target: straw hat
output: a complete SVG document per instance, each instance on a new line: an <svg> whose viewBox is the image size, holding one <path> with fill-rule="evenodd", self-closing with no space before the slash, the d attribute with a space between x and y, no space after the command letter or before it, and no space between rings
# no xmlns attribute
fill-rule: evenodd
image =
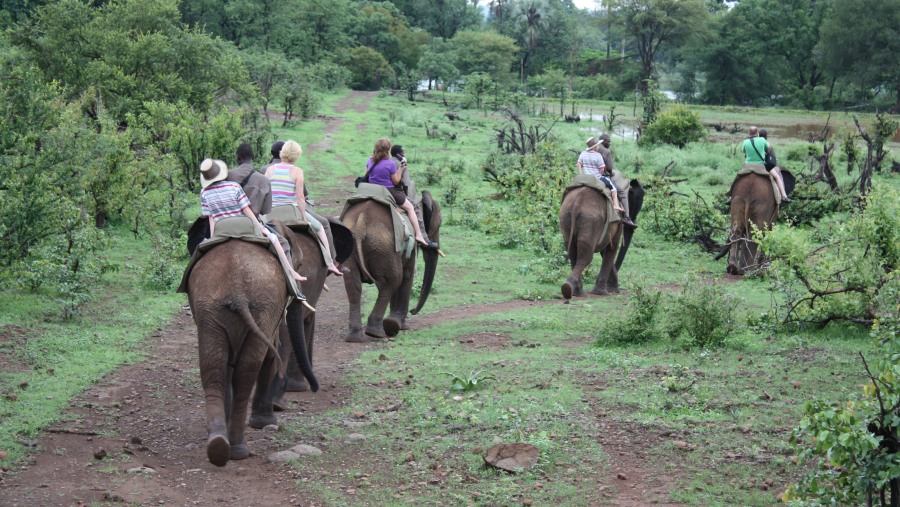
<svg viewBox="0 0 900 507"><path fill-rule="evenodd" d="M586 142L587 147L589 150L594 148L600 144L601 142L602 141L598 138L592 136L592 137L588 138Z"/></svg>
<svg viewBox="0 0 900 507"><path fill-rule="evenodd" d="M200 172L201 188L205 188L214 183L223 180L227 177L228 173L227 165L222 160L206 159L200 164Z"/></svg>

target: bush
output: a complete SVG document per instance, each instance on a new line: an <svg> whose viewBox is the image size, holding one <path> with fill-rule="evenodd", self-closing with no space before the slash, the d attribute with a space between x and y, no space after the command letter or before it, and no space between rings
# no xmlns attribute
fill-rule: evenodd
<svg viewBox="0 0 900 507"><path fill-rule="evenodd" d="M668 314L668 334L673 339L683 336L687 337L689 346L706 347L715 347L723 345L726 338L738 328L735 309L739 306L739 301L713 282L694 279L687 282L680 293L672 298Z"/></svg>
<svg viewBox="0 0 900 507"><path fill-rule="evenodd" d="M664 334L659 323L658 315L663 295L659 290L648 289L645 285L638 283L631 292L629 310L624 318L610 319L598 335L598 343L602 344L612 342L617 342L631 344L639 344L654 341L662 338Z"/></svg>
<svg viewBox="0 0 900 507"><path fill-rule="evenodd" d="M651 190L647 192L642 212L648 228L663 235L665 238L693 243L698 243L710 249L714 249L715 245L723 243L727 236L730 222L729 216L715 209L698 196L691 198L675 194L669 183L658 179L645 187Z"/></svg>
<svg viewBox="0 0 900 507"><path fill-rule="evenodd" d="M593 76L576 77L573 84L574 89L580 98L596 100L614 100L618 98L618 85L612 77L604 74L598 74Z"/></svg>
<svg viewBox="0 0 900 507"><path fill-rule="evenodd" d="M640 142L650 144L671 144L681 148L692 142L700 141L706 138L706 131L701 122L699 114L693 112L687 107L679 106L660 114L655 121L645 128Z"/></svg>

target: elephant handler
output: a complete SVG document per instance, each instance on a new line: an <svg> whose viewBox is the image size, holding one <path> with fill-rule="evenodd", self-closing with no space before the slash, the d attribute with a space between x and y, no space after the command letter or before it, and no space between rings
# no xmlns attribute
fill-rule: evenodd
<svg viewBox="0 0 900 507"><path fill-rule="evenodd" d="M636 228L637 226L633 221L630 215L630 210L628 198L628 189L627 191L628 181L615 168L614 157L610 150L610 136L606 134L602 134L599 138L601 142L597 150L603 156L605 167L602 172L613 181L617 188L618 199L624 210L623 224L629 227Z"/></svg>
<svg viewBox="0 0 900 507"><path fill-rule="evenodd" d="M609 177L603 174L603 170L605 167L604 159L597 149L601 144L600 139L593 137L589 137L586 142L588 148L580 154L576 164L577 168L580 173L594 176L609 189L613 200L614 209L618 211L624 211L619 202L617 189Z"/></svg>
<svg viewBox="0 0 900 507"><path fill-rule="evenodd" d="M771 148L766 139L759 136L759 129L755 126L751 126L748 132L748 138L743 142L742 149L745 156L745 164L757 164L765 167L765 155ZM773 168L766 167L766 171L771 174L777 185L782 197L782 202L791 202L786 193L782 177L780 171L774 170L774 165Z"/></svg>
<svg viewBox="0 0 900 507"><path fill-rule="evenodd" d="M222 220L232 218L245 217L250 220L263 237L267 238L274 247L281 263L294 280L301 282L307 279L296 272L289 261L285 252L277 238L277 234L271 233L262 224L251 209L251 203L247 195L238 183L227 180L229 172L225 163L219 160L205 159L200 165L201 181L201 190L200 195L202 216L208 217L211 237L215 236L215 224ZM301 300L306 300L305 296L298 291L296 297Z"/></svg>
<svg viewBox="0 0 900 507"><path fill-rule="evenodd" d="M391 157L401 174L399 187L407 197L413 197L409 195L409 190L412 185L412 183L408 168L408 163L405 155L405 151L402 145L393 145L390 151ZM417 202L410 198L410 200L418 220L419 228L423 237L427 243L431 243L424 223L422 210Z"/></svg>

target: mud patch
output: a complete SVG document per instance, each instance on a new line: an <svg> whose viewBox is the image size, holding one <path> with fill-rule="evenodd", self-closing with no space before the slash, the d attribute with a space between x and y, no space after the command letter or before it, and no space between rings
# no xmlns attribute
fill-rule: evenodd
<svg viewBox="0 0 900 507"><path fill-rule="evenodd" d="M820 355L827 354L827 349L824 347L816 347L804 348L796 348L786 353L787 358L796 363L806 363L820 359Z"/></svg>
<svg viewBox="0 0 900 507"><path fill-rule="evenodd" d="M472 334L460 339L459 342L467 349L477 349L500 350L507 346L511 338L509 335L502 333L481 332Z"/></svg>
<svg viewBox="0 0 900 507"><path fill-rule="evenodd" d="M15 325L8 325L0 328L0 373L16 373L28 370L27 366L23 364L15 355L15 350L22 348L27 340L28 335L25 329Z"/></svg>

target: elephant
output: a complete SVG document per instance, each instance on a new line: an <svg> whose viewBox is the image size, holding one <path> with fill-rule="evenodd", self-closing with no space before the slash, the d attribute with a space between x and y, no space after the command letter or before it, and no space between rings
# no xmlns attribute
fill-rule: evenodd
<svg viewBox="0 0 900 507"><path fill-rule="evenodd" d="M193 264L186 287L191 311L197 327L200 371L205 398L208 437L206 450L209 461L216 466L226 466L229 460L245 459L250 455L244 437L249 399L254 385L269 386L278 369L284 368L272 341L286 312L286 324L297 362L312 391L318 391L318 381L313 374L305 338L301 302L289 297L284 273L278 260L263 245L236 239L231 239L211 248ZM256 389L253 406L261 405L268 390ZM292 242L280 221L275 227Z"/></svg>
<svg viewBox="0 0 900 507"><path fill-rule="evenodd" d="M733 275L741 275L748 269L757 264L758 246L752 239L752 231L751 224L761 231L765 231L776 223L779 208L770 178L756 173L738 176L733 183L730 191L731 199L730 209L731 227L728 244L729 249L727 272ZM787 195L792 193L796 182L795 178L787 169L779 168L784 184Z"/></svg>
<svg viewBox="0 0 900 507"><path fill-rule="evenodd" d="M591 293L601 295L619 291L617 274L614 261L623 232L621 222L608 222L608 209L606 201L597 190L591 187L583 186L568 191L562 201L559 218L561 231L572 269L568 277L561 287L562 296L566 299L583 294L582 272L592 262L594 253L599 252L602 258L602 264Z"/></svg>
<svg viewBox="0 0 900 507"><path fill-rule="evenodd" d="M373 200L364 200L348 206L342 216L343 223L352 231L355 243L354 252L344 265L351 271L343 277L349 303L349 329L344 341L353 342L368 342L369 338L382 339L397 335L399 331L408 329L407 318L416 267L417 248L413 249L409 257L404 259L403 252L396 252L391 212L386 205ZM438 242L442 217L439 204L428 191L423 191L421 206L425 228L429 238L434 242ZM439 251L435 249L423 249L425 264L422 287L417 304L411 313L415 315L420 311L429 296L436 272ZM379 291L363 333L361 323L361 305L362 283L374 283ZM389 303L391 312L388 317L384 317Z"/></svg>
<svg viewBox="0 0 900 507"><path fill-rule="evenodd" d="M286 391L307 391L309 386L302 374L292 353L292 344L286 324L283 322L279 329L280 338L278 346L279 357L285 362L286 370L284 375L276 375L270 384L266 396L257 400L252 407L249 423L251 427L259 429L277 422L273 410L283 410L285 406L282 398ZM292 257L300 263L296 270L308 279L301 285L308 304L315 307L323 291L328 273L320 248L320 244L311 231L305 228L292 229L288 227L286 231L292 244ZM339 220L329 220L336 250L335 262L344 263L352 251L353 241L352 234ZM302 314L305 341L307 346L307 355L311 365L314 355L316 313L303 307Z"/></svg>

